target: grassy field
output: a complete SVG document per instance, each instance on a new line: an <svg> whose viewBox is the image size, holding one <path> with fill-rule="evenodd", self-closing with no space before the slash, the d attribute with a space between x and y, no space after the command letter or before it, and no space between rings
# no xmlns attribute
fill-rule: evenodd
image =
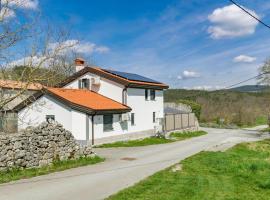
<svg viewBox="0 0 270 200"><path fill-rule="evenodd" d="M270 200L270 140L257 142L240 144L224 152L202 152L181 162L182 168L178 171L173 172L171 168L161 171L131 187L124 190L108 198L108 200L146 200L150 199L161 200L232 200Z"/></svg>
<svg viewBox="0 0 270 200"><path fill-rule="evenodd" d="M192 132L175 132L170 134L170 137L172 138L164 138L152 137L141 139L136 140L122 141L111 143L100 145L99 145L95 147L102 148L121 147L127 147L146 146L151 145L168 143L182 140L207 134L206 132L202 131L196 131Z"/></svg>
<svg viewBox="0 0 270 200"><path fill-rule="evenodd" d="M270 105L269 101L270 97L270 92L257 92L259 93L252 92L220 91L206 91L192 90L174 89L164 91L164 96L165 102L177 102L181 100L188 100L193 101L201 105L201 109L200 122L206 123L210 123L220 125L223 119L225 124L232 125L236 125L240 127L254 126L259 125L266 124L268 115L269 115Z"/></svg>
<svg viewBox="0 0 270 200"><path fill-rule="evenodd" d="M85 158L80 158L76 160L58 161L54 162L52 165L39 168L26 169L20 170L22 169L13 169L8 171L2 172L0 172L0 183L4 183L21 179L29 178L42 175L48 174L53 172L62 171L67 169L74 168L82 166L90 165L98 163L104 161L104 159L97 156L93 157Z"/></svg>

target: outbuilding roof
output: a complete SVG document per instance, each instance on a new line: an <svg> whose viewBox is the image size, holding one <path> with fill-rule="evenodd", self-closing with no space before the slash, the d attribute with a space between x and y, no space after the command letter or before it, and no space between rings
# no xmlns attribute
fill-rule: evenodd
<svg viewBox="0 0 270 200"><path fill-rule="evenodd" d="M0 79L0 88L11 89L18 89L33 90L37 91L42 89L44 87L39 83L29 83L20 81L10 80L6 80Z"/></svg>

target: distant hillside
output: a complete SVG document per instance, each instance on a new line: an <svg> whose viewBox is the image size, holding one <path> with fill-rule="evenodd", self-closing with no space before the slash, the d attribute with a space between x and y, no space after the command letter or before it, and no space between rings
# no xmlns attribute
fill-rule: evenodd
<svg viewBox="0 0 270 200"><path fill-rule="evenodd" d="M269 86L261 85L246 85L238 87L237 87L230 89L231 91L246 92L263 92L267 90L268 90L269 92L270 88Z"/></svg>
<svg viewBox="0 0 270 200"><path fill-rule="evenodd" d="M190 90L178 89L170 89L165 91L164 96L165 102L176 102L181 99L190 100L194 101L198 103L202 106L201 119L202 122L217 122L220 118L224 119L226 123L231 123L239 125L253 125L263 123L265 123L268 115L270 114L270 92L241 92L229 90L211 91Z"/></svg>

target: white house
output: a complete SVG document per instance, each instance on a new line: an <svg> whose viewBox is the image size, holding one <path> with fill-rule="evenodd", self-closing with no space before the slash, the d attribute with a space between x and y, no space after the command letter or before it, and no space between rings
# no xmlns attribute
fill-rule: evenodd
<svg viewBox="0 0 270 200"><path fill-rule="evenodd" d="M84 143L90 141L95 144L133 138L139 138L155 134L160 128L160 121L163 117L163 90L168 88L167 85L136 74L127 73L93 67L84 66L84 61L81 59L76 59L76 73L55 88L47 88L35 94L34 98L24 101L15 108L18 114L18 123L19 129L23 129L29 126L34 126L46 120L54 120L62 124L66 129L71 131L76 139Z"/></svg>

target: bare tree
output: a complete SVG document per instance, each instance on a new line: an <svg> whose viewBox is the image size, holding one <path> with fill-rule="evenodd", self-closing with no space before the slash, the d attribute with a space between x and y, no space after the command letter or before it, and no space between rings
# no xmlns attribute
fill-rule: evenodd
<svg viewBox="0 0 270 200"><path fill-rule="evenodd" d="M33 94L29 92L33 87L39 89L43 86L52 86L72 73L72 62L74 58L74 48L77 44L77 41L73 40L68 40L69 36L69 32L65 30L56 30L50 26L46 26L39 24L39 14L19 13L23 17L10 20L13 15L17 14L18 6L24 7L23 6L24 1L19 5L17 0L0 0L1 7L0 14L0 63L1 67L0 76L0 109L1 111L5 110L12 109L13 105L23 100ZM19 56L22 57L15 61L13 60Z"/></svg>
<svg viewBox="0 0 270 200"><path fill-rule="evenodd" d="M259 84L270 85L270 59L268 59L264 62L263 67L262 65L259 69L259 75L257 79Z"/></svg>

